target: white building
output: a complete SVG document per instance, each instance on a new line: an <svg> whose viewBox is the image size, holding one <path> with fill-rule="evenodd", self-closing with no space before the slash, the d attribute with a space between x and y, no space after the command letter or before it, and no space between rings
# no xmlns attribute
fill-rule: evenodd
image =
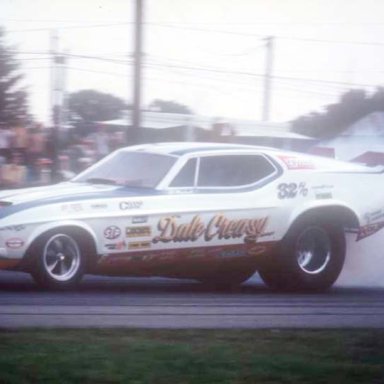
<svg viewBox="0 0 384 384"><path fill-rule="evenodd" d="M290 131L291 127L289 123L283 123L261 122L237 119L215 118L196 115L192 115L172 113L167 113L155 111L143 111L141 118L140 136L142 141L148 142L171 141L225 141L297 149L306 149L314 141L310 138ZM100 122L98 123L111 127L130 130L131 126L131 111L127 111L126 115L121 119Z"/></svg>

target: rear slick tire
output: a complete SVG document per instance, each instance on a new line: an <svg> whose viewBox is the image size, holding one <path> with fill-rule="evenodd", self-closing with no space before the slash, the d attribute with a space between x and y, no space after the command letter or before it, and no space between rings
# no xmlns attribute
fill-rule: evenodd
<svg viewBox="0 0 384 384"><path fill-rule="evenodd" d="M281 291L295 291L314 292L323 291L331 287L338 277L344 264L346 247L345 236L343 229L340 225L327 222L323 220L306 219L301 220L294 224L275 251L269 258L265 260L259 268L259 273L262 279L269 287Z"/></svg>

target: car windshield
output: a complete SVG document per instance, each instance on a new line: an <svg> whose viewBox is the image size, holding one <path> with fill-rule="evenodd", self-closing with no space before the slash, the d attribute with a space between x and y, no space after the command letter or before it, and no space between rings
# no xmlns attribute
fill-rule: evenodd
<svg viewBox="0 0 384 384"><path fill-rule="evenodd" d="M117 151L93 166L84 171L70 181L75 182L84 182L86 183L120 185L145 188L155 188L167 173L176 161L175 157L167 155L149 153L132 151Z"/></svg>

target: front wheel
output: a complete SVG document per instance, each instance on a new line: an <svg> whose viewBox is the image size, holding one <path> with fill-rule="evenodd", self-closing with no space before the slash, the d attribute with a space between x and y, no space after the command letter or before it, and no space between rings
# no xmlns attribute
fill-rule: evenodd
<svg viewBox="0 0 384 384"><path fill-rule="evenodd" d="M66 289L74 287L80 280L84 273L85 261L80 241L74 236L68 233L55 231L45 234L38 240L33 248L33 262L31 274L40 287L54 289Z"/></svg>
<svg viewBox="0 0 384 384"><path fill-rule="evenodd" d="M267 285L275 289L286 291L320 291L325 290L331 286L337 279L342 269L344 263L346 246L343 228L339 225L323 221L317 222L313 220L308 219L301 220L294 225L282 241L276 252L263 262L259 269L259 273L261 277Z"/></svg>

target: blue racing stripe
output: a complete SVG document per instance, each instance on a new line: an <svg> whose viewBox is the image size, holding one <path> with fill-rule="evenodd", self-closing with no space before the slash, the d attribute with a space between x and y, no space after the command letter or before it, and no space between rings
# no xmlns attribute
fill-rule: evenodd
<svg viewBox="0 0 384 384"><path fill-rule="evenodd" d="M16 203L4 206L0 208L0 219L6 217L24 210L46 205L68 203L81 202L87 200L101 199L126 198L161 195L166 193L165 192L146 188L136 188L120 186L115 189L110 190L78 192L78 185L74 185L74 194L54 197L43 197L32 201ZM12 192L2 201L12 201ZM34 187L27 190L30 191L34 191ZM15 189L15 194L18 192Z"/></svg>

